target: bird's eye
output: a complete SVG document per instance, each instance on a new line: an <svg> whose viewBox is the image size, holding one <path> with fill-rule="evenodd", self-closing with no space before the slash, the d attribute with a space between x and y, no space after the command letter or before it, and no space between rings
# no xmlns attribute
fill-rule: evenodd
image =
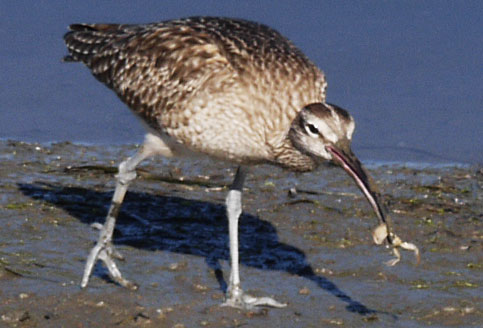
<svg viewBox="0 0 483 328"><path fill-rule="evenodd" d="M319 132L316 126L312 124L310 124L310 123L306 125L306 129L308 133L314 136L318 136Z"/></svg>

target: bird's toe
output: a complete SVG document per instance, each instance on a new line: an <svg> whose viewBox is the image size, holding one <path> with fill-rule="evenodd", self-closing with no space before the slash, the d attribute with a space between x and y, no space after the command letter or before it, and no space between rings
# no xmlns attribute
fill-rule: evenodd
<svg viewBox="0 0 483 328"><path fill-rule="evenodd" d="M227 306L241 309L246 310L255 310L264 307L282 308L287 306L287 304L279 302L274 299L270 297L255 297L245 293L241 289L237 289L236 292L229 292L225 301L221 306Z"/></svg>

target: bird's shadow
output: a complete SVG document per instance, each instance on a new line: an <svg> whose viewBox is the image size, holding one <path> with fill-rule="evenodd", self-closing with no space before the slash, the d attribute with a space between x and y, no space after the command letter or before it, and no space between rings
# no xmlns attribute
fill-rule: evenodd
<svg viewBox="0 0 483 328"><path fill-rule="evenodd" d="M131 191L127 194L118 219L113 243L152 250L162 250L204 257L208 265L213 268L221 288L225 292L227 288L219 261L229 259L227 219L223 205L177 197L165 197L142 192ZM243 213L240 219L239 233L240 251L240 260L242 264L264 270L280 270L303 277L315 283L321 288L346 303L348 311L364 315L382 312L371 309L353 299L325 277L316 274L302 251L292 246L279 242L276 230L272 224L249 214ZM26 196L49 203L64 210L84 223L89 224L103 220L112 196L112 192L103 192L81 187L71 187L50 183L33 183L31 184L19 184L19 188Z"/></svg>

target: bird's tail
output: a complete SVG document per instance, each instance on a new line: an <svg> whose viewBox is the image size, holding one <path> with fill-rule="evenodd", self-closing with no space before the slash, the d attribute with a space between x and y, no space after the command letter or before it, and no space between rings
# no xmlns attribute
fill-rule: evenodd
<svg viewBox="0 0 483 328"><path fill-rule="evenodd" d="M62 59L66 62L82 62L90 67L92 63L92 59L98 54L102 52L105 47L119 37L122 32L119 24L73 24L69 26L70 31L64 35L64 40L68 50L69 54Z"/></svg>

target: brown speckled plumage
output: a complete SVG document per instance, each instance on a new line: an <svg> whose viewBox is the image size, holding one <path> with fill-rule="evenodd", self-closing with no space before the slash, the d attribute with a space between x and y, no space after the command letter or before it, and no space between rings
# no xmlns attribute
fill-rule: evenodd
<svg viewBox="0 0 483 328"><path fill-rule="evenodd" d="M252 163L269 162L297 170L309 170L314 168L313 160L294 149L287 138L291 123L299 111L307 104L325 101L326 82L323 73L299 50L288 40L276 31L264 25L242 20L205 17L196 17L145 25L83 24L72 25L64 38L70 54L65 60L82 61L91 69L96 78L112 88L125 103L154 130L173 139L193 151L239 163Z"/></svg>

